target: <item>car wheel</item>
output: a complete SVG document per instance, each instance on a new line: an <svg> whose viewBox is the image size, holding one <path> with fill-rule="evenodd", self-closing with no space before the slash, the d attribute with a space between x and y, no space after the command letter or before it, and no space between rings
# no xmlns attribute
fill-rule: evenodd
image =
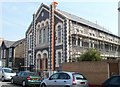
<svg viewBox="0 0 120 87"><path fill-rule="evenodd" d="M44 84L42 84L41 87L46 87L46 85Z"/></svg>
<svg viewBox="0 0 120 87"><path fill-rule="evenodd" d="M5 80L4 76L2 76L2 82L6 81Z"/></svg>
<svg viewBox="0 0 120 87"><path fill-rule="evenodd" d="M14 82L13 77L11 80L12 85Z"/></svg>
<svg viewBox="0 0 120 87"><path fill-rule="evenodd" d="M26 82L24 81L22 81L22 87L25 87L26 86Z"/></svg>

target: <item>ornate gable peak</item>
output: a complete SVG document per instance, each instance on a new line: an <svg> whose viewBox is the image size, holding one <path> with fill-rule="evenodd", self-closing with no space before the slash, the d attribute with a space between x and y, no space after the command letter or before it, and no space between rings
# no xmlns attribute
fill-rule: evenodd
<svg viewBox="0 0 120 87"><path fill-rule="evenodd" d="M43 7L49 10L49 6L48 6L43 3L42 2L36 13L36 17L38 15L42 7Z"/></svg>

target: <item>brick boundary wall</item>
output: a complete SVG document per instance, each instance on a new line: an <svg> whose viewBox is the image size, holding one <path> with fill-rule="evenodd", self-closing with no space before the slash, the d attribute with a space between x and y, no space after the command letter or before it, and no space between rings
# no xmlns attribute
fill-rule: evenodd
<svg viewBox="0 0 120 87"><path fill-rule="evenodd" d="M101 85L109 76L109 65L108 61L91 61L89 62L85 61L87 62L82 62L68 63L63 63L62 65L62 69L63 71L67 71L80 72L81 73L88 79L89 83L89 84L96 85Z"/></svg>

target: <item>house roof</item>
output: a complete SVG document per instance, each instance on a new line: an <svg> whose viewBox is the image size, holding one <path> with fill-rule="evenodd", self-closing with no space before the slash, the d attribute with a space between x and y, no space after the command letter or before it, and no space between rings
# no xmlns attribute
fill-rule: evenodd
<svg viewBox="0 0 120 87"><path fill-rule="evenodd" d="M9 48L14 42L15 41L10 41L4 40L4 43L7 48Z"/></svg>
<svg viewBox="0 0 120 87"><path fill-rule="evenodd" d="M13 43L10 47L16 47L16 46L26 40L24 39L26 38L19 40Z"/></svg>

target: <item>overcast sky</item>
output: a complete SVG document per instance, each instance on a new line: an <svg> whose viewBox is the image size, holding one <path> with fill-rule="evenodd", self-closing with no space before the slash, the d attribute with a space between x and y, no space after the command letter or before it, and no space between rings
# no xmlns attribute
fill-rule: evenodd
<svg viewBox="0 0 120 87"><path fill-rule="evenodd" d="M41 4L42 3L44 3L49 6L51 4L52 0L48 0L48 2L44 2L44 0L36 0L36 2L35 2L32 0L27 0L24 2L23 0L18 2L11 0L9 2L6 0L3 2L2 0L0 3L0 37L4 38L6 40L17 40L21 39L25 37L25 33L28 28L28 27L32 20L32 16L34 12L35 13ZM73 0L69 1L66 0L66 2L61 0L57 0L58 3L57 8L58 9L63 10L70 13L78 16L85 19L98 24L103 27L110 31L112 33L116 35L118 34L118 9L117 11L118 5L118 0L110 1L104 1L98 0L90 1L84 0L86 1L76 0L77 1Z"/></svg>

